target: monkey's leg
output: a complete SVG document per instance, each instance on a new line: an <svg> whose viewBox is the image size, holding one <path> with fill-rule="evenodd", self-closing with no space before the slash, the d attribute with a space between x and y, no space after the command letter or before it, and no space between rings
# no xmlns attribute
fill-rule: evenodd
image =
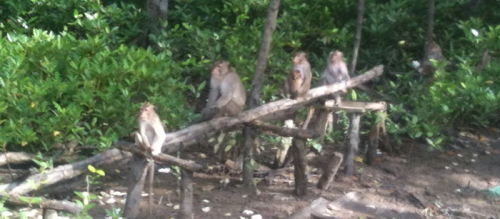
<svg viewBox="0 0 500 219"><path fill-rule="evenodd" d="M339 106L341 103L341 97L340 93L336 93L334 94L335 100L335 106Z"/></svg>

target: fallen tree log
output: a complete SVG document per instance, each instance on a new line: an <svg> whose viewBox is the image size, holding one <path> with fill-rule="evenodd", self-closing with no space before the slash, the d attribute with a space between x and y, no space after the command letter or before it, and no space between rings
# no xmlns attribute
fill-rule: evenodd
<svg viewBox="0 0 500 219"><path fill-rule="evenodd" d="M249 123L249 124L253 126L257 127L261 129L270 131L283 137L297 137L310 139L311 138L316 138L320 135L312 130L304 129L292 128L282 127L269 124L259 120L255 120Z"/></svg>
<svg viewBox="0 0 500 219"><path fill-rule="evenodd" d="M0 191L4 191L11 195L21 195L52 185L59 182L73 178L88 171L88 165L99 166L110 164L122 159L130 157L131 153L124 153L117 149L111 149L102 153L81 161L70 164L59 166L46 172L32 175L21 182L13 182L6 184L0 185Z"/></svg>
<svg viewBox="0 0 500 219"><path fill-rule="evenodd" d="M15 195L11 195L5 196L0 195L0 201L5 199L7 204L18 206L28 206L36 208L52 209L54 210L61 211L73 214L78 214L84 209L76 203L64 200L63 201L47 199L42 197L24 197Z"/></svg>
<svg viewBox="0 0 500 219"><path fill-rule="evenodd" d="M6 165L7 163L14 164L19 164L29 162L35 157L36 157L36 155L28 153L22 152L8 152L6 153L0 153L0 166Z"/></svg>
<svg viewBox="0 0 500 219"><path fill-rule="evenodd" d="M128 151L145 158L153 158L156 162L169 165L175 165L192 172L200 172L203 168L203 166L194 162L195 161L186 160L172 156L171 155L162 153L158 155L152 155L148 151L144 150L144 148L136 146L134 143L123 141L117 141L115 144L116 147L122 150Z"/></svg>
<svg viewBox="0 0 500 219"><path fill-rule="evenodd" d="M324 209L326 209L327 204L331 202L327 200L322 197L319 197L308 205L295 213L288 218L291 219L306 219L311 218L312 211L313 212L318 211Z"/></svg>
<svg viewBox="0 0 500 219"><path fill-rule="evenodd" d="M193 139L199 138L200 136L212 134L223 129L231 127L236 125L250 122L263 117L272 117L283 112L287 112L299 109L321 97L348 88L355 87L368 81L375 77L380 76L383 72L383 65L379 65L359 76L352 78L349 83L337 83L316 88L309 90L305 95L294 100L290 99L284 99L272 102L266 104L241 113L237 116L233 117L222 117L190 126L184 129L174 132L168 133L164 143L162 147L166 148L165 152L170 154L178 152L183 148L189 145L188 143L194 143Z"/></svg>

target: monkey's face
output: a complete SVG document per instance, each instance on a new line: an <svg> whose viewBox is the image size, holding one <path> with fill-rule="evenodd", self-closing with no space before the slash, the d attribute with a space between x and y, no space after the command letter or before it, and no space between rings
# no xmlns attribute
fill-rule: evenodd
<svg viewBox="0 0 500 219"><path fill-rule="evenodd" d="M296 70L294 70L293 75L293 79L296 80L301 79L302 75L301 75L300 71Z"/></svg>
<svg viewBox="0 0 500 219"><path fill-rule="evenodd" d="M211 74L213 78L214 77L221 79L223 75L227 73L228 71L229 66L227 62L221 61L219 61L214 64Z"/></svg>
<svg viewBox="0 0 500 219"><path fill-rule="evenodd" d="M155 108L156 107L149 103L146 103L142 106L141 106L139 114L139 119L144 120L148 119L153 112L154 114Z"/></svg>
<svg viewBox="0 0 500 219"><path fill-rule="evenodd" d="M298 64L304 60L305 58L305 53L301 52L297 53L296 53L293 58L293 62L294 64Z"/></svg>
<svg viewBox="0 0 500 219"><path fill-rule="evenodd" d="M330 60L328 60L332 63L337 63L343 61L343 53L337 50L335 51L330 53Z"/></svg>

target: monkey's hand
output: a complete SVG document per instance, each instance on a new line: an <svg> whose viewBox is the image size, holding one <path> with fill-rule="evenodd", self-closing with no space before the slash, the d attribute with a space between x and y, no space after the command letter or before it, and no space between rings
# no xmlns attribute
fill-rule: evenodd
<svg viewBox="0 0 500 219"><path fill-rule="evenodd" d="M204 108L201 112L202 118L204 118L204 120L213 118L219 111L220 113L220 109L217 107L212 107L210 108Z"/></svg>
<svg viewBox="0 0 500 219"><path fill-rule="evenodd" d="M161 148L159 149L155 149L153 148L151 152L153 156L154 155L159 155L161 152Z"/></svg>

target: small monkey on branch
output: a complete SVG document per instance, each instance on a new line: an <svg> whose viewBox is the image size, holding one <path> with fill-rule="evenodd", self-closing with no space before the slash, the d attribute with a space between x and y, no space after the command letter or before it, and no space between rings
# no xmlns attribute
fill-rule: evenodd
<svg viewBox="0 0 500 219"><path fill-rule="evenodd" d="M140 146L147 150L151 150L152 155L157 155L161 153L162 146L165 140L166 136L165 130L163 125L156 111L156 107L150 103L144 103L140 108L139 114L137 119L139 126L139 132L136 132L135 139L135 143ZM152 203L154 172L155 168L154 161L150 159L149 170L149 209L151 215L152 213Z"/></svg>
<svg viewBox="0 0 500 219"><path fill-rule="evenodd" d="M330 53L327 62L327 67L324 71L320 79L319 86L329 85L334 83L343 82L350 82L350 77L347 68L346 64L343 58L343 53L337 50ZM347 93L347 90L343 90L332 95L335 100L335 104L340 106L341 100L341 95Z"/></svg>
<svg viewBox="0 0 500 219"><path fill-rule="evenodd" d="M424 57L422 61L422 65L421 74L425 77L432 78L436 69L435 68L432 63L431 60L441 61L445 59L445 58L442 53L442 51L440 47L434 40L431 39L426 41L424 49Z"/></svg>
<svg viewBox="0 0 500 219"><path fill-rule="evenodd" d="M218 61L213 64L211 74L209 98L206 106L202 111L202 121L204 121L219 117L228 116L234 116L239 114L243 109L246 99L246 91L238 75L227 61Z"/></svg>
<svg viewBox="0 0 500 219"><path fill-rule="evenodd" d="M162 146L165 140L166 136L165 130L163 125L156 111L155 106L150 103L145 103L140 107L140 111L138 116L139 132L136 132L135 138L136 144L143 147L147 150L151 150L152 155L157 155L161 152Z"/></svg>
<svg viewBox="0 0 500 219"><path fill-rule="evenodd" d="M293 71L289 74L285 83L285 94L287 98L295 99L298 97L302 96L309 91L312 78L311 68L306 55L304 52L299 52L294 55L293 60Z"/></svg>

